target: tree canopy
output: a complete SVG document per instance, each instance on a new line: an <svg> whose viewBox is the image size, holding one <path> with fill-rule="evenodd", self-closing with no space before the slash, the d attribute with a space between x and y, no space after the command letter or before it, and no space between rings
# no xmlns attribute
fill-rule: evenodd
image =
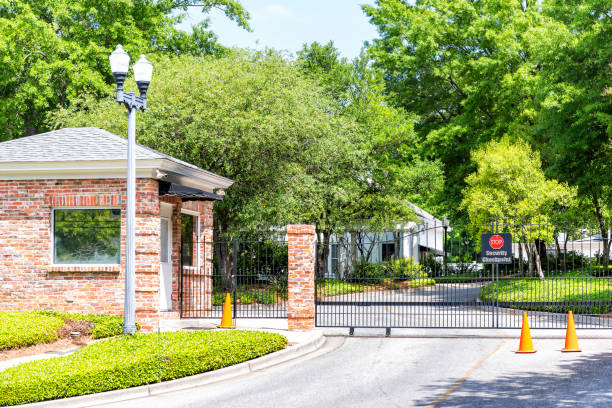
<svg viewBox="0 0 612 408"><path fill-rule="evenodd" d="M138 116L138 142L232 179L236 182L228 191L224 201L215 206L216 227L220 232L281 226L289 222L304 222L318 207L323 183L327 185L328 198L339 204L351 198L356 177L360 175L367 158L362 150L363 136L355 123L341 116L329 115L329 110L333 103L314 82L306 78L293 66L274 53L241 53L219 58L182 56L157 58L154 62L156 73L148 93L148 110ZM110 98L100 101L89 98L56 115L53 127L78 126L98 126L121 135L126 134L125 110Z"/></svg>
<svg viewBox="0 0 612 408"><path fill-rule="evenodd" d="M435 0L418 0L412 3L402 0L378 0L374 6L363 6L364 10L380 33L367 47L375 66L383 70L387 92L396 105L417 115L416 128L422 158L441 160L447 181L440 196L438 212L453 216L461 215L462 207L458 205L465 197L466 179L477 167L469 153L492 140L498 141L507 134L527 141L540 155L544 172L548 176L577 188L581 204L589 203L589 211L597 221L604 246L604 265L608 263L610 247L609 232L612 227L612 115L612 100L609 89L612 51L612 15L609 0L546 0L542 1L514 0L505 1Z"/></svg>
<svg viewBox="0 0 612 408"><path fill-rule="evenodd" d="M37 133L46 129L45 122L47 115L58 108L66 108L81 93L102 97L110 94L113 81L107 58L117 44L121 44L134 57L140 54L191 54L195 55L223 53L224 49L217 43L216 36L208 29L206 20L187 33L175 27L184 17L188 7L199 6L204 13L214 8L222 9L226 16L248 30L248 14L237 0L111 0L102 2L89 0L62 0L50 1L0 0L0 141Z"/></svg>
<svg viewBox="0 0 612 408"><path fill-rule="evenodd" d="M404 111L391 105L384 93L384 82L381 71L373 68L368 64L368 57L365 53L351 62L340 56L332 41L323 45L316 42L304 45L298 56L297 63L303 72L322 86L326 94L335 102L333 114L353 121L358 125L363 136L360 148L365 152L362 175L358 178L354 197L344 205L339 207L332 201L321 199L322 206L328 204L331 208L322 208L320 215L334 215L335 221L324 223L327 230L350 226L355 230L359 224L362 228L377 230L396 227L400 223L410 220L414 217L410 202L425 206L429 204L432 197L442 188L443 178L439 163L420 159L415 148L416 140L414 129L414 119ZM326 187L324 182L322 186L323 194Z"/></svg>
<svg viewBox="0 0 612 408"><path fill-rule="evenodd" d="M472 153L472 157L478 169L466 178L467 186L462 206L469 214L471 222L475 225L484 225L496 220L500 228L518 236L520 242L525 244L531 271L534 260L541 279L545 278L541 266L539 250L535 240L551 240L554 236L548 233L551 228L551 218L560 206L570 207L576 192L561 183L546 178L542 169L539 154L533 151L525 141L519 139L513 143L508 136L498 141L492 141Z"/></svg>

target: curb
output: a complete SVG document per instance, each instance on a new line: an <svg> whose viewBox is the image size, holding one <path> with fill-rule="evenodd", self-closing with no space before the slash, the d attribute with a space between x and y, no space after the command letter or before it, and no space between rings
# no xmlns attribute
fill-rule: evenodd
<svg viewBox="0 0 612 408"><path fill-rule="evenodd" d="M281 350L255 359L217 370L169 381L124 389L48 401L18 405L14 407L33 408L43 407L48 408L82 408L124 401L188 389L228 380L277 365L297 358L313 352L320 348L326 342L322 332L314 332L314 336L303 343L294 345Z"/></svg>

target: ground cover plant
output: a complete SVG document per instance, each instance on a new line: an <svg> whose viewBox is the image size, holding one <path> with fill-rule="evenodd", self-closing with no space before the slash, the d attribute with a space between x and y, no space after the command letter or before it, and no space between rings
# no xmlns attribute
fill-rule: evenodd
<svg viewBox="0 0 612 408"><path fill-rule="evenodd" d="M109 337L121 334L123 321L122 317L103 315L68 313L49 311L11 311L9 312L0 312L0 350L25 347L41 343L52 343L62 336L62 329L70 327L75 323L81 322L80 327L87 331L81 334L90 335L95 339Z"/></svg>
<svg viewBox="0 0 612 408"><path fill-rule="evenodd" d="M30 346L40 343L49 343L58 339L57 332L64 324L64 320L58 317L43 315L36 312L0 312L0 350Z"/></svg>
<svg viewBox="0 0 612 408"><path fill-rule="evenodd" d="M567 312L571 309L574 313L589 314L603 314L612 310L612 306L591 304L577 305L570 305L571 302L588 302L609 301L612 297L612 281L606 279L594 278L584 274L573 273L558 277L552 278L542 281L536 278L522 279L501 280L498 285L499 302L567 302L567 305L523 305L511 306L521 309L555 312ZM489 284L482 287L480 291L480 299L486 302L492 302L495 285Z"/></svg>
<svg viewBox="0 0 612 408"><path fill-rule="evenodd" d="M153 333L116 337L95 343L69 356L25 363L0 372L0 406L21 404L75 396L131 387L175 379L218 369L252 359L286 347L287 339L279 334L251 331L183 331L170 333Z"/></svg>

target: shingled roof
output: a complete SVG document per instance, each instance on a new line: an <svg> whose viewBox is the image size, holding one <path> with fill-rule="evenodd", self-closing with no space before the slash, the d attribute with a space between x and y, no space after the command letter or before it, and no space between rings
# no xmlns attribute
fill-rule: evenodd
<svg viewBox="0 0 612 408"><path fill-rule="evenodd" d="M105 168L101 165L90 165L86 163L115 163L127 160L127 139L102 129L94 127L83 127L81 128L65 128L35 135L12 140L0 143L0 180L4 177L16 178L25 171L29 170L28 178L39 178L38 173L42 176L44 172L49 170L52 163L54 167L60 166L64 172L67 168L82 169L91 173L100 168L108 173L110 168L115 169L121 165L109 165ZM137 143L135 152L137 168L155 170L197 179L207 180L207 187L196 184L191 187L201 188L229 187L233 182L228 179L202 169L196 166ZM174 182L178 180L168 180Z"/></svg>
<svg viewBox="0 0 612 408"><path fill-rule="evenodd" d="M49 161L111 160L118 160L125 159L127 154L127 140L106 130L94 127L83 127L79 128L65 128L35 135L16 139L0 143L0 162ZM198 167L167 155L137 143L136 148L136 159L155 159L164 158L195 168Z"/></svg>

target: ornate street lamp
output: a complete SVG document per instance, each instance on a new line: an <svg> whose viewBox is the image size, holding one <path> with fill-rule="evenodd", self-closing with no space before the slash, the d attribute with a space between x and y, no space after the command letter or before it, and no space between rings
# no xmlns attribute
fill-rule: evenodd
<svg viewBox="0 0 612 408"><path fill-rule="evenodd" d="M135 138L136 110L146 110L146 93L152 77L153 66L143 54L133 67L134 74L140 95L136 96L135 92L124 92L123 85L129 69L130 58L121 45L117 45L116 49L109 57L112 72L117 86L116 97L117 102L124 105L128 111L127 191L126 255L125 273L124 323L123 334L132 334L136 332L135 315L135 221L136 196L135 153Z"/></svg>

